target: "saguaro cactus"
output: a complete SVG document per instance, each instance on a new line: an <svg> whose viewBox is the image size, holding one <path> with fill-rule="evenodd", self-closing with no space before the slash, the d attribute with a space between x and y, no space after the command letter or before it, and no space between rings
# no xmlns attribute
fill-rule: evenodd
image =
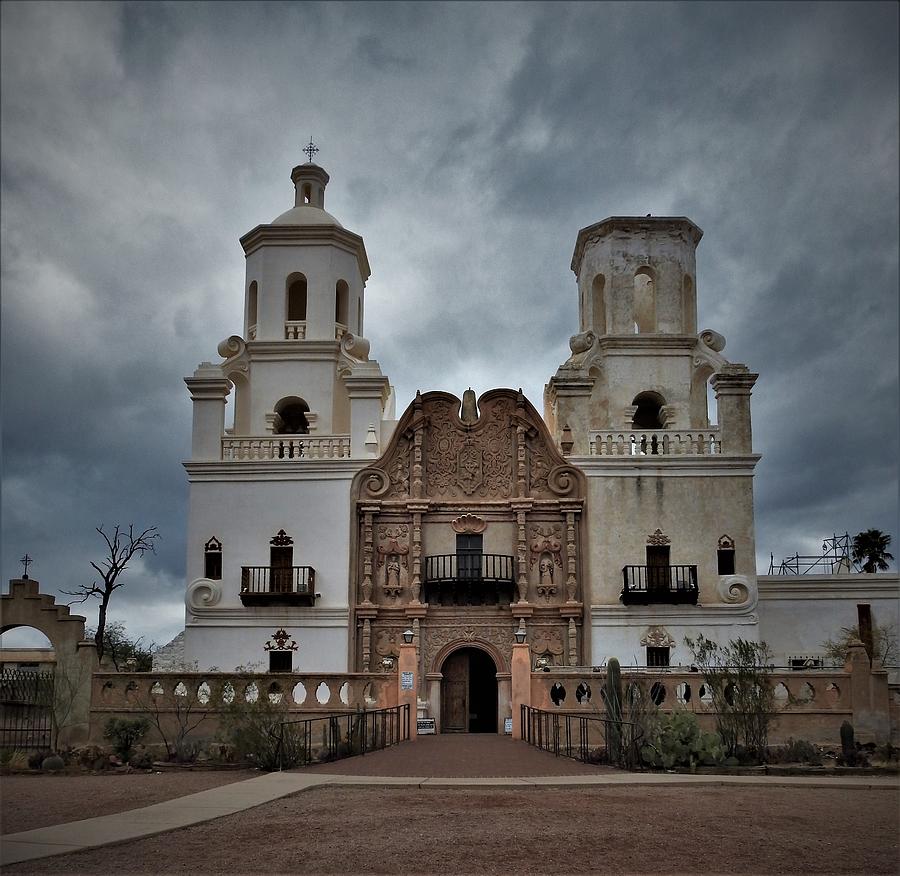
<svg viewBox="0 0 900 876"><path fill-rule="evenodd" d="M607 662L607 671L605 683L605 696L608 723L607 728L607 748L610 761L614 763L619 762L622 752L622 707L623 701L620 662L614 657Z"/></svg>

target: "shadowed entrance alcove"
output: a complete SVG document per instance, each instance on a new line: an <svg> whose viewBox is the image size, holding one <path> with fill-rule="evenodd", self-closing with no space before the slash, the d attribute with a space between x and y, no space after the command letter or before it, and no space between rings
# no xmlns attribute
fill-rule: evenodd
<svg viewBox="0 0 900 876"><path fill-rule="evenodd" d="M443 677L441 687L441 733L497 733L497 668L491 656L481 649L468 647L456 650L446 658L441 668Z"/></svg>

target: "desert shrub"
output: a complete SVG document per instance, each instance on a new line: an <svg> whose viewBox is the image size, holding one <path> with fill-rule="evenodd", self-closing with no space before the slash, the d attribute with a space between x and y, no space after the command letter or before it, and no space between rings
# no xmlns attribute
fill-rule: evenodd
<svg viewBox="0 0 900 876"><path fill-rule="evenodd" d="M260 768L269 771L295 767L305 763L306 751L305 736L299 725L281 723L290 718L283 702L273 703L269 697L264 696L251 703L237 696L227 707L222 718L222 723L227 740L234 748L239 758L251 761Z"/></svg>
<svg viewBox="0 0 900 876"><path fill-rule="evenodd" d="M893 763L900 760L900 748L895 747L890 742L886 742L875 749L874 758L885 763Z"/></svg>
<svg viewBox="0 0 900 876"><path fill-rule="evenodd" d="M785 744L769 750L768 761L778 763L799 763L817 766L821 766L823 762L822 753L817 746L806 740L789 738Z"/></svg>
<svg viewBox="0 0 900 876"><path fill-rule="evenodd" d="M23 770L29 768L29 760L28 753L20 749L14 748L2 748L0 751L0 767L11 770Z"/></svg>
<svg viewBox="0 0 900 876"><path fill-rule="evenodd" d="M724 647L701 634L695 640L685 637L685 643L692 653L694 662L699 668L712 699L712 706L716 715L717 730L725 747L726 755L751 762L763 762L767 751L769 725L775 713L774 689L770 681L771 653L766 644L740 639L734 640Z"/></svg>
<svg viewBox="0 0 900 876"><path fill-rule="evenodd" d="M712 766L721 762L724 757L724 748L720 736L716 733L701 732L697 718L692 712L676 711L669 714L659 714L651 725L641 750L642 759L647 766L669 769L677 767L684 767L692 769L699 765Z"/></svg>
<svg viewBox="0 0 900 876"><path fill-rule="evenodd" d="M61 772L65 767L65 762L62 757L56 754L51 754L43 759L41 765L42 772Z"/></svg>
<svg viewBox="0 0 900 876"><path fill-rule="evenodd" d="M47 756L47 752L43 750L35 750L30 752L29 752L27 760L28 768L30 769L37 770L41 769L43 761Z"/></svg>
<svg viewBox="0 0 900 876"><path fill-rule="evenodd" d="M115 751L123 761L127 762L131 755L134 744L146 734L150 727L149 721L144 718L129 719L125 718L110 718L106 723L103 734L112 744Z"/></svg>

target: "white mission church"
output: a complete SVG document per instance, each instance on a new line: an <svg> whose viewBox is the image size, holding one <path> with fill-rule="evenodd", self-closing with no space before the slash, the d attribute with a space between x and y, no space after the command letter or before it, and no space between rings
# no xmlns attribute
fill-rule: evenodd
<svg viewBox="0 0 900 876"><path fill-rule="evenodd" d="M617 656L624 665L664 666L689 663L684 636L764 639L781 665L820 660L822 641L855 622L863 605L882 626L897 621L897 575L875 575L757 576L754 537L751 393L757 374L723 357L725 339L713 330L698 331L695 251L703 232L684 217L610 217L577 234L571 266L577 280L580 322L570 342L571 354L546 384L542 414L518 391L497 388L482 395L423 392L397 416L393 391L365 339L365 286L370 272L364 241L325 210L326 170L310 161L293 169L294 207L240 238L246 257L243 330L218 346L221 362L203 362L186 382L193 402L192 456L185 464L190 483L184 661L203 670L255 666L272 672L393 672L404 630L412 630L418 654L419 699L450 729L473 729L460 703L491 725L509 702L510 656L516 630L524 629L536 666L591 666ZM707 385L715 392L718 423L709 423ZM225 428L226 401L233 392L234 427Z"/></svg>

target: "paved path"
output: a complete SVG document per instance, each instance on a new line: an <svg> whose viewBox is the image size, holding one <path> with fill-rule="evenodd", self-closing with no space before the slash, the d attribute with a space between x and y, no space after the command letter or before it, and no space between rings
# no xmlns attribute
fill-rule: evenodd
<svg viewBox="0 0 900 876"><path fill-rule="evenodd" d="M699 776L651 773L632 773L577 764L530 748L525 743L498 736L443 736L431 738L427 737L384 751L335 763L292 771L271 773L127 812L6 835L0 838L0 863L8 864L141 838L229 815L298 792L327 785L411 785L424 788L468 786L521 787L559 787L593 785L750 785L868 789L896 789L898 778L840 777ZM409 763L422 768L418 775L389 775L383 771L391 768L405 772Z"/></svg>

